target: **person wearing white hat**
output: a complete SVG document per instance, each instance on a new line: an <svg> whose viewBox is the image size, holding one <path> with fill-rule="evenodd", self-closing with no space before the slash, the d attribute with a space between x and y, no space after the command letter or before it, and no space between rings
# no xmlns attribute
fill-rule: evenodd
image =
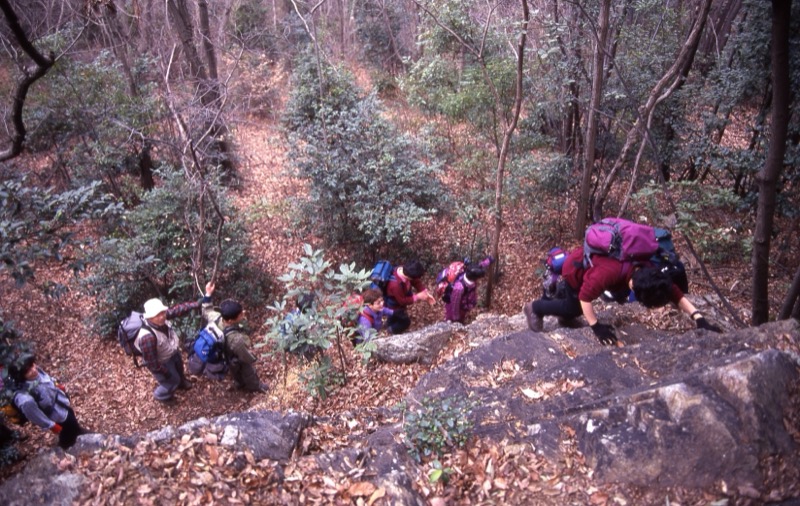
<svg viewBox="0 0 800 506"><path fill-rule="evenodd" d="M200 301L188 302L169 307L165 306L160 299L154 298L145 302L143 317L146 323L140 330L134 342L134 346L141 352L144 366L152 373L158 384L154 391L155 399L163 403L172 403L174 399L174 394L179 389L189 390L192 385L185 377L183 361L180 350L180 341L176 332L172 327L170 320L187 314L194 309L200 309L202 303L210 301L214 288L214 283L206 283L204 296Z"/></svg>

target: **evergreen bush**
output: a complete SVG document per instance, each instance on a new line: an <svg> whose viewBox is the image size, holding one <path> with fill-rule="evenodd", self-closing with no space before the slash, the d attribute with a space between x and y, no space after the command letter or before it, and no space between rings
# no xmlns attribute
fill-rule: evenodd
<svg viewBox="0 0 800 506"><path fill-rule="evenodd" d="M424 397L417 408L406 410L403 427L406 437L406 443L412 455L418 462L433 457L440 458L446 451L463 447L471 436L474 423L471 418L471 413L475 405L474 401L457 396L442 398Z"/></svg>
<svg viewBox="0 0 800 506"><path fill-rule="evenodd" d="M422 141L399 132L382 117L380 103L374 95L360 96L351 76L342 69L323 66L323 78L320 84L318 68L313 60L304 58L294 73L295 83L284 119L290 149L289 158L295 175L309 182L308 198L302 202L300 209L302 220L308 228L331 243L374 245L393 244L401 245L411 242L413 225L430 219L436 212L443 191L437 177L441 166Z"/></svg>

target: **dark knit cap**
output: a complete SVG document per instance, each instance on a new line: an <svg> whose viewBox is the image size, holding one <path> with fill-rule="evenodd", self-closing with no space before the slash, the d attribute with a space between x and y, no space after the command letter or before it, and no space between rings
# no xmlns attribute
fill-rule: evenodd
<svg viewBox="0 0 800 506"><path fill-rule="evenodd" d="M224 320L231 320L236 318L242 313L243 309L240 303L234 300L228 299L222 302L220 306L220 312Z"/></svg>
<svg viewBox="0 0 800 506"><path fill-rule="evenodd" d="M408 277L414 279L420 278L424 275L425 271L423 265L417 260L413 260L408 262L403 265L403 274Z"/></svg>
<svg viewBox="0 0 800 506"><path fill-rule="evenodd" d="M8 374L13 381L20 383L24 381L26 375L36 361L35 355L30 353L24 353L18 357L9 365Z"/></svg>

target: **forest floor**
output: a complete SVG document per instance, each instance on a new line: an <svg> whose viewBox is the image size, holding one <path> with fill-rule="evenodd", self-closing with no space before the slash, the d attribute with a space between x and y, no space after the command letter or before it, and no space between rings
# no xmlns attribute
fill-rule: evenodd
<svg viewBox="0 0 800 506"><path fill-rule="evenodd" d="M290 358L286 369L279 355L268 353L257 362L257 371L271 387L267 394L253 394L232 390L230 380L216 381L195 377L193 390L179 392L177 405L165 406L153 400L154 381L146 369L136 369L111 336L96 335L88 324L94 310L92 299L75 289L57 300L48 299L32 284L19 288L5 278L0 283L5 319L11 321L35 344L41 366L66 384L81 423L93 431L126 435L144 433L169 425L177 426L200 417L211 417L231 412L261 409L281 411L293 410L334 417L344 413L356 413L362 408L395 406L433 365L393 365L381 363L363 367L348 343L345 347L348 370L346 383L323 402L310 396L299 379L304 365ZM237 209L246 216L252 240L250 254L257 267L276 277L285 271L288 262L298 259L308 239L295 234L281 209L287 198L299 190L297 184L280 175L285 163L282 138L274 127L248 125L238 128L238 146L245 155L241 170L243 185L236 197ZM503 479L488 486L504 487L529 477L531 464L554 477L547 489L548 503L559 504L580 489L590 504L621 503L613 486L600 487L592 482L591 472L581 465L581 457L576 453L564 463L546 464L533 462L538 456L506 458L500 448L477 442L483 455L498 455L496 463L504 463ZM530 237L510 219L503 235L503 265L506 272L526 273L522 276L501 278L496 286L491 312L506 315L519 314L522 304L538 294L540 284L534 270L549 247L553 236ZM421 476L417 486L431 498L438 497L465 503L486 498L471 478L486 461L462 452L460 467L447 487L431 485ZM20 430L29 437L18 446L28 457L55 443L55 436L27 425ZM308 430L302 446L306 450L334 447L348 435L340 431ZM423 304L412 307L413 329L438 321L443 317L443 306L429 307ZM741 268L726 266L712 272L722 286L735 287L745 280L746 258ZM262 324L267 316L263 308L248 308L253 342L261 342L266 331ZM690 328L689 321L669 322L658 311L642 314L645 323L681 331ZM37 278L71 282L70 275L56 266L39 266ZM466 343L455 338L437 360L439 364L466 349ZM675 492L671 504L690 503L704 499L702 493ZM732 291L732 301L741 317L748 310L745 293ZM569 216L542 217L538 220L569 231ZM25 460L2 470L2 478L19 471ZM708 287L699 282L692 287L699 293L709 293ZM732 326L720 308L719 319ZM265 306L281 295L273 294ZM443 265L453 259L441 258ZM632 498L630 489L623 496Z"/></svg>

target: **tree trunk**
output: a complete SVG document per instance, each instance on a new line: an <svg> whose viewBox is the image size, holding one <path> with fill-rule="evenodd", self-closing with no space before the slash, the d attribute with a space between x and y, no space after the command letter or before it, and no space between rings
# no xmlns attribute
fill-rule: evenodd
<svg viewBox="0 0 800 506"><path fill-rule="evenodd" d="M579 202L574 234L577 239L583 237L587 224L592 175L595 158L595 150L598 126L598 113L602 97L605 55L609 27L609 17L611 0L603 0L598 22L598 34L593 64L592 92L589 109L587 116L587 132L585 138L584 158Z"/></svg>
<svg viewBox="0 0 800 506"><path fill-rule="evenodd" d="M198 0L197 4L200 23L200 30L203 48L206 57L206 61L208 68L208 74L210 79L216 81L218 78L217 64L214 47L212 43L211 34L208 11L208 5L206 0Z"/></svg>
<svg viewBox="0 0 800 506"><path fill-rule="evenodd" d="M780 320L787 319L793 316L794 308L800 307L800 267L798 267L789 290L783 303L778 318Z"/></svg>
<svg viewBox="0 0 800 506"><path fill-rule="evenodd" d="M757 326L768 321L769 314L768 284L770 243L775 211L777 183L783 166L786 148L791 98L789 64L789 48L791 0L773 0L772 31L771 51L772 55L773 106L769 147L765 165L758 177L759 193L752 261L753 268L752 323Z"/></svg>
<svg viewBox="0 0 800 506"><path fill-rule="evenodd" d="M17 157L22 151L26 136L26 129L23 119L23 110L29 89L36 81L45 75L55 62L55 57L51 54L46 57L40 53L30 41L20 24L16 13L7 0L0 0L0 7L5 17L9 28L20 47L26 55L32 59L35 64L33 70L23 65L23 78L18 82L14 95L11 111L11 146L0 152L0 162Z"/></svg>
<svg viewBox="0 0 800 506"><path fill-rule="evenodd" d="M173 29L181 44L181 48L188 66L192 78L204 81L207 79L206 71L197 51L194 41L194 25L185 0L167 0L168 16Z"/></svg>
<svg viewBox="0 0 800 506"><path fill-rule="evenodd" d="M491 305L496 267L499 261L499 246L502 229L502 204L505 164L511 140L520 115L523 97L524 55L529 19L529 10L527 0L521 0L523 15L523 22L520 28L517 50L516 75L514 109L510 124L506 124L498 160L495 188L495 207L494 228L492 242L492 255L497 261L490 266L490 273L487 285L487 292L486 296L487 308Z"/></svg>

